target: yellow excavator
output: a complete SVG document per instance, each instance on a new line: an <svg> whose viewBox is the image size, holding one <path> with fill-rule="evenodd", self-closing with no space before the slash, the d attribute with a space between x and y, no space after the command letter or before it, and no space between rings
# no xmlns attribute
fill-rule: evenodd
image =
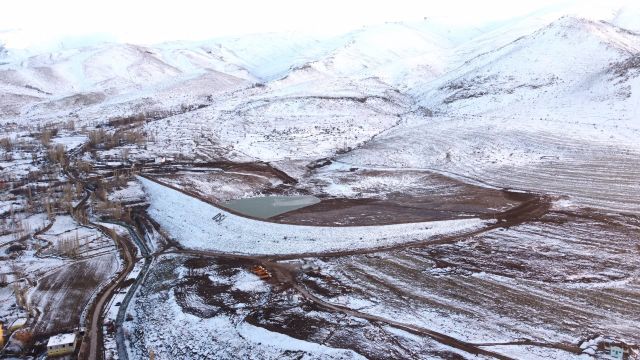
<svg viewBox="0 0 640 360"><path fill-rule="evenodd" d="M267 269L260 265L255 265L251 268L251 272L258 276L259 278L263 280L267 280L271 278L272 276L270 272Z"/></svg>

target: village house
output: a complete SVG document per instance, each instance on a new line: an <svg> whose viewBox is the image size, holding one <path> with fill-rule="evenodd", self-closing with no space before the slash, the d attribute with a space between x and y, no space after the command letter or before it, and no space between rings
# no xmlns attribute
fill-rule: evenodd
<svg viewBox="0 0 640 360"><path fill-rule="evenodd" d="M54 336L50 338L47 344L47 355L51 357L72 354L75 352L77 343L77 338L75 333L71 333L67 334L59 334Z"/></svg>

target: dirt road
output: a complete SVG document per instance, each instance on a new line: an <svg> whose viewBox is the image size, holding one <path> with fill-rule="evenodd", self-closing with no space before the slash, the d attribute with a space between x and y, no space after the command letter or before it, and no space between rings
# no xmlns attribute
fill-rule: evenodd
<svg viewBox="0 0 640 360"><path fill-rule="evenodd" d="M126 278L135 265L135 250L130 242L118 236L116 242L124 262L124 267L113 281L105 288L100 292L88 313L88 327L78 359L99 359L103 358L102 334L103 316L103 311L105 306L111 298L116 290Z"/></svg>
<svg viewBox="0 0 640 360"><path fill-rule="evenodd" d="M315 296L306 290L304 286L294 281L292 285L295 290L306 299L313 302L323 308L330 311L343 313L355 317L367 320L373 322L380 322L396 328L402 330L421 336L426 336L442 344L476 355L483 355L502 360L514 360L513 358L488 350L482 348L476 345L466 342L460 340L444 334L414 325L402 323L394 320L388 319L382 317L364 313L345 307L329 303Z"/></svg>
<svg viewBox="0 0 640 360"><path fill-rule="evenodd" d="M103 359L103 354L102 338L103 312L104 308L113 295L116 290L126 278L133 268L135 263L135 257L136 251L134 245L124 238L116 235L113 239L121 255L124 265L114 280L106 287L99 292L95 300L90 306L87 312L87 330L80 349L78 359ZM73 208L72 215L77 219L79 212L84 211L92 192L88 189L84 198ZM99 230L106 235L109 234L108 229L101 225L90 222L87 226L93 227ZM70 178L78 181L71 174L67 173Z"/></svg>

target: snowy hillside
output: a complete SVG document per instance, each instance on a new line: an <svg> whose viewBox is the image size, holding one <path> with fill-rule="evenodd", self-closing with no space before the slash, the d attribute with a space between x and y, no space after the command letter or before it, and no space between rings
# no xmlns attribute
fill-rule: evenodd
<svg viewBox="0 0 640 360"><path fill-rule="evenodd" d="M407 73L416 74L418 70L422 73L421 77L435 78L445 70L447 57L447 50L452 47L452 41L437 34L424 31L402 24L392 23L373 28L361 30L345 36L345 41L343 45L333 50L323 58L307 65L318 71L336 76L378 77L392 84L401 84Z"/></svg>
<svg viewBox="0 0 640 360"><path fill-rule="evenodd" d="M623 7L616 11L614 16L610 21L617 26L636 32L640 32L640 7L636 4L632 5L627 5Z"/></svg>
<svg viewBox="0 0 640 360"><path fill-rule="evenodd" d="M233 84L239 84L252 77L244 70L231 64L224 63L218 58L203 51L180 51L160 50L127 44L103 44L96 46L35 55L23 59L17 57L0 66L0 87L5 95L1 105L5 116L30 114L36 116L56 110L64 112L74 111L106 102L120 102L135 99L143 103L150 103L144 97L159 97L162 92L171 91L170 97L187 94L205 96ZM204 84L207 88L203 95L200 89Z"/></svg>
<svg viewBox="0 0 640 360"><path fill-rule="evenodd" d="M544 116L550 108L569 108L572 113L581 108L597 108L601 104L604 111L609 112L610 104L618 99L623 101L623 87L610 83L610 68L614 62L629 58L640 51L640 35L616 27L610 24L566 17L557 21L529 36L519 39L508 45L470 60L463 66L434 82L434 88L427 91L422 95L424 105L438 111L449 113L479 114L499 110L509 113L538 110L533 116ZM508 108L515 106L516 112Z"/></svg>
<svg viewBox="0 0 640 360"><path fill-rule="evenodd" d="M337 155L357 165L431 168L491 179L499 166L514 167L526 173L545 164L541 159L591 163L582 149L605 146L607 155L619 147L621 152L638 151L640 64L640 35L616 25L628 24L632 17L623 9L607 22L565 16L548 20L549 12L480 27L449 29L429 20L416 23L391 23L367 27L340 36L324 37L290 34L261 34L196 42L176 42L150 46L108 43L27 56L11 56L0 66L1 122L58 123L69 119L94 126L117 119L143 119L139 126L150 139L143 149L138 149L132 156L146 158L162 155L212 161L218 159L272 161L295 174L304 175L307 163ZM612 164L625 169L629 162L614 157ZM560 193L575 192L565 184L558 187ZM509 179L494 179L499 186L509 186ZM607 183L612 179L605 174L596 178ZM578 181L569 175L568 184ZM633 189L633 176L628 185Z"/></svg>
<svg viewBox="0 0 640 360"><path fill-rule="evenodd" d="M213 104L202 109L148 123L144 127L146 131L154 135L156 141L148 147L150 152L168 153L172 156L183 153L188 153L197 158L214 159L222 153L237 159L257 159L263 161L275 161L289 159L305 159L309 161L352 149L364 143L373 137L399 124L402 114L411 111L412 101L389 86L373 79L359 81L323 79L297 86L276 82L267 86L251 87L217 97Z"/></svg>

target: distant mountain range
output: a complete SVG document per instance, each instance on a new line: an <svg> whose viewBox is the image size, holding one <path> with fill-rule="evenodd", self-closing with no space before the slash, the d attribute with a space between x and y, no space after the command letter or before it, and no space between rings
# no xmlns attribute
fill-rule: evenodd
<svg viewBox="0 0 640 360"><path fill-rule="evenodd" d="M619 172L638 168L633 160L640 149L640 56L640 18L622 9L607 21L536 15L475 28L452 30L427 20L419 23L393 23L371 26L340 36L324 38L293 34L264 34L199 42L173 42L154 46L108 43L41 53L9 51L0 68L0 123L57 124L71 119L85 126L98 126L114 119L132 117L148 119L142 128L155 139L145 150L148 155L178 155L203 159L261 160L280 164L293 173L303 173L305 163L330 156L355 164L428 168L474 177L508 187L522 170L522 177L533 172L545 177L535 185L579 195L584 188L581 178L586 177L617 208L627 200L625 207L640 203L637 176ZM555 172L544 172L550 165L546 159L556 159L563 165L564 183ZM590 170L573 171L570 165L580 163ZM601 189L617 184L613 194ZM522 180L519 187L536 188ZM300 161L295 167L286 161Z"/></svg>

